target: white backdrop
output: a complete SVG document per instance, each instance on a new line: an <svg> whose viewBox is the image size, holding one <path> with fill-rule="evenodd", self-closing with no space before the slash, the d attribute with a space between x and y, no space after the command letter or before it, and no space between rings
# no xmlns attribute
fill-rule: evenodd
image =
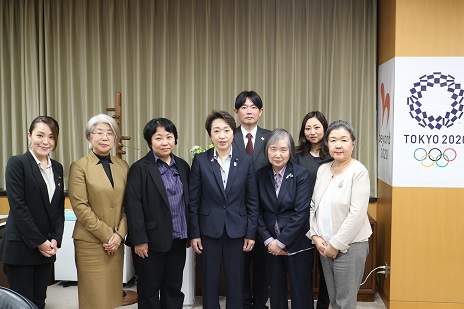
<svg viewBox="0 0 464 309"><path fill-rule="evenodd" d="M463 115L464 107L464 92L462 84L464 80L464 57L399 57L394 60L394 98L391 102L394 124L389 147L393 162L392 185L399 187L438 187L459 188L464 187L464 119ZM385 78L384 84L388 84L393 78L387 74L378 79ZM385 133L382 129L378 131ZM379 80L379 85L383 82Z"/></svg>

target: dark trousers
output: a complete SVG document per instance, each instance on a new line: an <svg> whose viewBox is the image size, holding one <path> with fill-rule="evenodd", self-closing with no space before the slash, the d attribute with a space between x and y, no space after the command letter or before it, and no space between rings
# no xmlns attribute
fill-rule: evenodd
<svg viewBox="0 0 464 309"><path fill-rule="evenodd" d="M138 308L149 309L180 309L183 307L184 295L181 291L183 275L186 257L186 239L173 239L170 251L161 253L149 251L148 256L142 260L132 249L132 254L137 276Z"/></svg>
<svg viewBox="0 0 464 309"><path fill-rule="evenodd" d="M317 260L319 272L319 291L317 303L317 309L328 309L329 307L330 301L323 271L322 264L319 257L319 253L316 248L315 251L315 260Z"/></svg>
<svg viewBox="0 0 464 309"><path fill-rule="evenodd" d="M219 286L221 266L221 261L223 265L226 287L226 307L230 309L243 308L243 248L244 238L229 238L225 231L221 238L213 238L205 236L201 237L203 249L201 256L202 291L203 301L203 308L208 309L220 309L219 302Z"/></svg>
<svg viewBox="0 0 464 309"><path fill-rule="evenodd" d="M312 277L312 270L314 255L314 248L291 256L274 256L268 253L267 258L268 271L270 275L270 302L271 308L288 309L287 290L287 274L290 281L291 293L291 309L313 308Z"/></svg>
<svg viewBox="0 0 464 309"><path fill-rule="evenodd" d="M50 279L53 263L45 263L47 264L31 265L18 265L4 264L4 271L7 276L11 289L17 292L32 301L39 309L43 309L45 306L46 292Z"/></svg>
<svg viewBox="0 0 464 309"><path fill-rule="evenodd" d="M244 300L244 308L264 309L267 308L266 303L269 297L269 283L266 270L266 257L267 251L262 240L257 239L254 247L251 252L244 253L244 288L243 292Z"/></svg>

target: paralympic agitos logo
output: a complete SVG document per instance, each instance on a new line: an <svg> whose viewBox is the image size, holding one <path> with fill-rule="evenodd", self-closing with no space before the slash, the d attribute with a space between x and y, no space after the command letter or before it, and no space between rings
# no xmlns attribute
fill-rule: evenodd
<svg viewBox="0 0 464 309"><path fill-rule="evenodd" d="M421 76L418 81L413 84L413 88L410 89L410 95L407 99L407 104L409 108L409 114L412 119L416 120L419 126L433 130L439 130L444 127L448 128L454 125L456 120L462 118L464 107L464 91L461 87L461 84L455 82L455 78L450 75L443 74L439 71L432 74ZM462 136L446 135L442 135L441 140L446 149L443 151L435 146L428 150L419 146L414 152L414 159L420 162L423 166L428 168L435 165L442 168L448 166L448 164L456 159L457 153L454 148L449 147L449 144L460 143ZM451 95L449 101L443 102L439 102L443 112L437 115L427 112L423 104L423 100L427 90L433 87L438 87ZM438 135L433 135L431 140L437 145L439 139Z"/></svg>

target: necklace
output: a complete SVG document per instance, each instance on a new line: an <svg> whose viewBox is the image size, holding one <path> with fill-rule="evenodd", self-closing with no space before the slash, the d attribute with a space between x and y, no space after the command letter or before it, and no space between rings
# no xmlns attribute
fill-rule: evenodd
<svg viewBox="0 0 464 309"><path fill-rule="evenodd" d="M314 157L319 157L319 153L320 149L318 149L315 151L310 150L310 154Z"/></svg>

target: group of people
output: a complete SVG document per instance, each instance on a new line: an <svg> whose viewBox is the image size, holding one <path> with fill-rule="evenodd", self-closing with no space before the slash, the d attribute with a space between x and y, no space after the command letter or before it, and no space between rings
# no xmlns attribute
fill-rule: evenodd
<svg viewBox="0 0 464 309"><path fill-rule="evenodd" d="M255 91L244 91L236 97L234 112L241 124L237 128L234 116L224 111L214 111L206 117L205 128L214 147L195 156L191 165L173 153L178 139L177 127L167 118L154 118L144 126L143 135L150 149L146 155L131 166L110 154L120 135L115 119L103 114L91 117L84 133L91 149L88 155L72 163L69 174L69 198L77 219L73 234L78 281L79 308L113 308L121 305L124 243L131 247L137 279L138 308L182 308L184 296L181 291L187 246L200 255L203 308L219 308L219 286L221 266L224 270L227 308L265 308L269 297L271 308L288 308L287 291L287 277L290 283L292 308L313 308L312 279L313 259L319 257L322 268L317 308L352 308L356 308L356 296L362 279L371 231L367 213L369 194L369 179L367 169L352 156L356 141L354 129L347 121L335 121L329 125L323 114L317 111L308 113L303 119L296 148L291 134L283 129L266 130L256 125L263 112L263 102ZM58 124L52 117L40 116L33 120L28 132L30 148L25 154L12 157L8 162L5 175L10 210L0 254L11 288L33 301L40 309L45 307L46 291L56 253L61 244L64 225L63 166L49 157L56 147L59 130Z"/></svg>

